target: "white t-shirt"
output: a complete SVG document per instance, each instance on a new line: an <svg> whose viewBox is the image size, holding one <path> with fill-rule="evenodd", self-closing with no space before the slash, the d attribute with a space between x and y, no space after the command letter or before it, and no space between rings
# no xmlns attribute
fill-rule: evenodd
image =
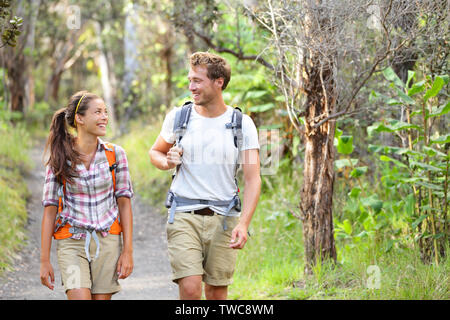
<svg viewBox="0 0 450 320"><path fill-rule="evenodd" d="M196 112L195 107L192 107L190 118L186 131L180 143L181 148L183 149L182 164L176 176L172 182L171 191L177 196L190 199L217 200L223 201L230 200L234 197L237 191L235 180L235 171L238 158L238 149L234 146L233 129L226 129L226 124L231 122L233 108L227 105L227 111L218 117L210 118L202 116ZM243 141L242 150L259 149L257 129L251 118L243 113L242 126ZM173 131L175 115L180 107L176 107L166 115L160 135L166 142L171 144L175 143L175 135ZM197 205L177 206L176 212L196 210L208 207L202 203ZM226 214L226 207L211 206L212 210L220 214ZM241 214L233 208L230 212L229 216L237 216Z"/></svg>

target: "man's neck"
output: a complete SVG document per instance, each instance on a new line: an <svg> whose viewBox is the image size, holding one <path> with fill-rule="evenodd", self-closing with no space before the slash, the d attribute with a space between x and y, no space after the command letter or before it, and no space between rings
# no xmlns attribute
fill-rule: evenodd
<svg viewBox="0 0 450 320"><path fill-rule="evenodd" d="M202 116L212 118L217 117L221 115L226 112L227 108L226 104L225 103L222 98L223 97L221 97L210 103L201 105L194 105L196 111Z"/></svg>

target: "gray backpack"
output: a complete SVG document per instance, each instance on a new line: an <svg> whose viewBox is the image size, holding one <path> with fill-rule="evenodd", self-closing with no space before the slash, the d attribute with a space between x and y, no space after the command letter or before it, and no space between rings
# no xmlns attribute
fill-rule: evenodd
<svg viewBox="0 0 450 320"><path fill-rule="evenodd" d="M233 207L238 211L241 211L241 202L238 194L239 190L236 177L237 171L239 167L239 163L240 155L239 155L235 173L235 181L238 191L232 199L223 201L217 201L198 199L191 199L175 196L171 190L168 191L165 206L170 209L168 222L173 224L176 207L179 205L184 205L205 204L211 206L221 206L226 207L226 217ZM173 130L175 134L175 144L179 144L186 132L189 121L193 103L188 101L176 112ZM242 125L242 111L238 108L234 108L232 115L231 122L226 124L226 128L233 130L234 145L241 152L243 142ZM179 170L180 165L178 165L173 175L172 180ZM226 219L224 219L223 229L227 231Z"/></svg>

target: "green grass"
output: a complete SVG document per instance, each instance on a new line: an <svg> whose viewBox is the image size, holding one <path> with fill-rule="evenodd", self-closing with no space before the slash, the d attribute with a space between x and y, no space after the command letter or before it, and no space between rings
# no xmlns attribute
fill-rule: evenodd
<svg viewBox="0 0 450 320"><path fill-rule="evenodd" d="M0 122L0 136L8 138L0 139L0 244L0 274L9 268L14 256L14 252L20 248L25 238L24 227L27 218L26 201L29 194L26 184L22 175L33 167L28 155L28 150L30 146L29 140L29 136L25 129L21 127L12 127Z"/></svg>
<svg viewBox="0 0 450 320"><path fill-rule="evenodd" d="M336 239L338 262L336 266L327 263L315 265L312 275L305 276L301 220L293 217L291 211L298 212L295 207L298 203L301 177L297 171L286 170L282 165L277 175L272 177L263 177L264 185L261 197L251 225L253 235L239 255L233 283L230 287L229 298L234 299L395 299L450 299L450 262L448 258L442 260L439 266L422 264L418 251L412 247L396 245L387 253L388 239L381 239L375 245L370 237L363 238L354 243L347 240ZM369 268L372 264L379 268L379 288L369 289L373 275ZM341 200L346 198L346 193L333 195ZM346 182L337 180L336 184Z"/></svg>
<svg viewBox="0 0 450 320"><path fill-rule="evenodd" d="M127 155L134 191L139 193L140 196L150 204L163 210L166 193L170 185L171 177L171 172L160 170L151 165L148 152L158 136L161 128L161 122L157 122L143 127L136 123L132 125L132 129L130 133L121 137L113 142L123 147Z"/></svg>
<svg viewBox="0 0 450 320"><path fill-rule="evenodd" d="M301 221L292 215L292 212L298 214L299 193L302 180L300 165L283 160L277 174L273 176L262 176L263 186L260 200L250 227L251 236L243 250L239 252L234 281L229 290L229 299L396 299L450 299L449 288L450 263L448 258L441 261L439 266L422 264L418 251L411 245L402 245L398 242L387 252L389 230L380 233L380 239L375 243L372 237L364 237L354 241L347 239L336 239L338 263L335 267L327 263L316 265L312 276L304 275L304 252ZM161 208L161 213L165 212L163 204L166 192L170 182L170 173L158 170L151 165L148 156L148 151L159 133L160 123L142 128L136 123L131 133L114 142L123 146L127 152L134 187L148 202ZM346 179L336 179L334 199L336 199L335 218L342 222L350 213L346 210L339 210L346 205L347 194ZM368 289L372 274L367 272L370 265L376 265L380 272L380 288ZM354 225L355 229L362 226Z"/></svg>

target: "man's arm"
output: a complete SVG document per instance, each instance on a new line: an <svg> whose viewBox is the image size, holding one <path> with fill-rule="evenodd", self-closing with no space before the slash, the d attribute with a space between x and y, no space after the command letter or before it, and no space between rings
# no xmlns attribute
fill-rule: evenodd
<svg viewBox="0 0 450 320"><path fill-rule="evenodd" d="M181 163L182 149L178 147L174 147L174 145L167 142L159 135L157 139L149 151L150 160L152 164L156 167L161 170L168 170L173 168L177 165Z"/></svg>
<svg viewBox="0 0 450 320"><path fill-rule="evenodd" d="M247 231L258 202L260 194L261 184L260 171L259 150L257 149L243 150L243 160L244 188L243 206L239 224L233 229L230 247L236 249L241 249L244 247L247 240Z"/></svg>

